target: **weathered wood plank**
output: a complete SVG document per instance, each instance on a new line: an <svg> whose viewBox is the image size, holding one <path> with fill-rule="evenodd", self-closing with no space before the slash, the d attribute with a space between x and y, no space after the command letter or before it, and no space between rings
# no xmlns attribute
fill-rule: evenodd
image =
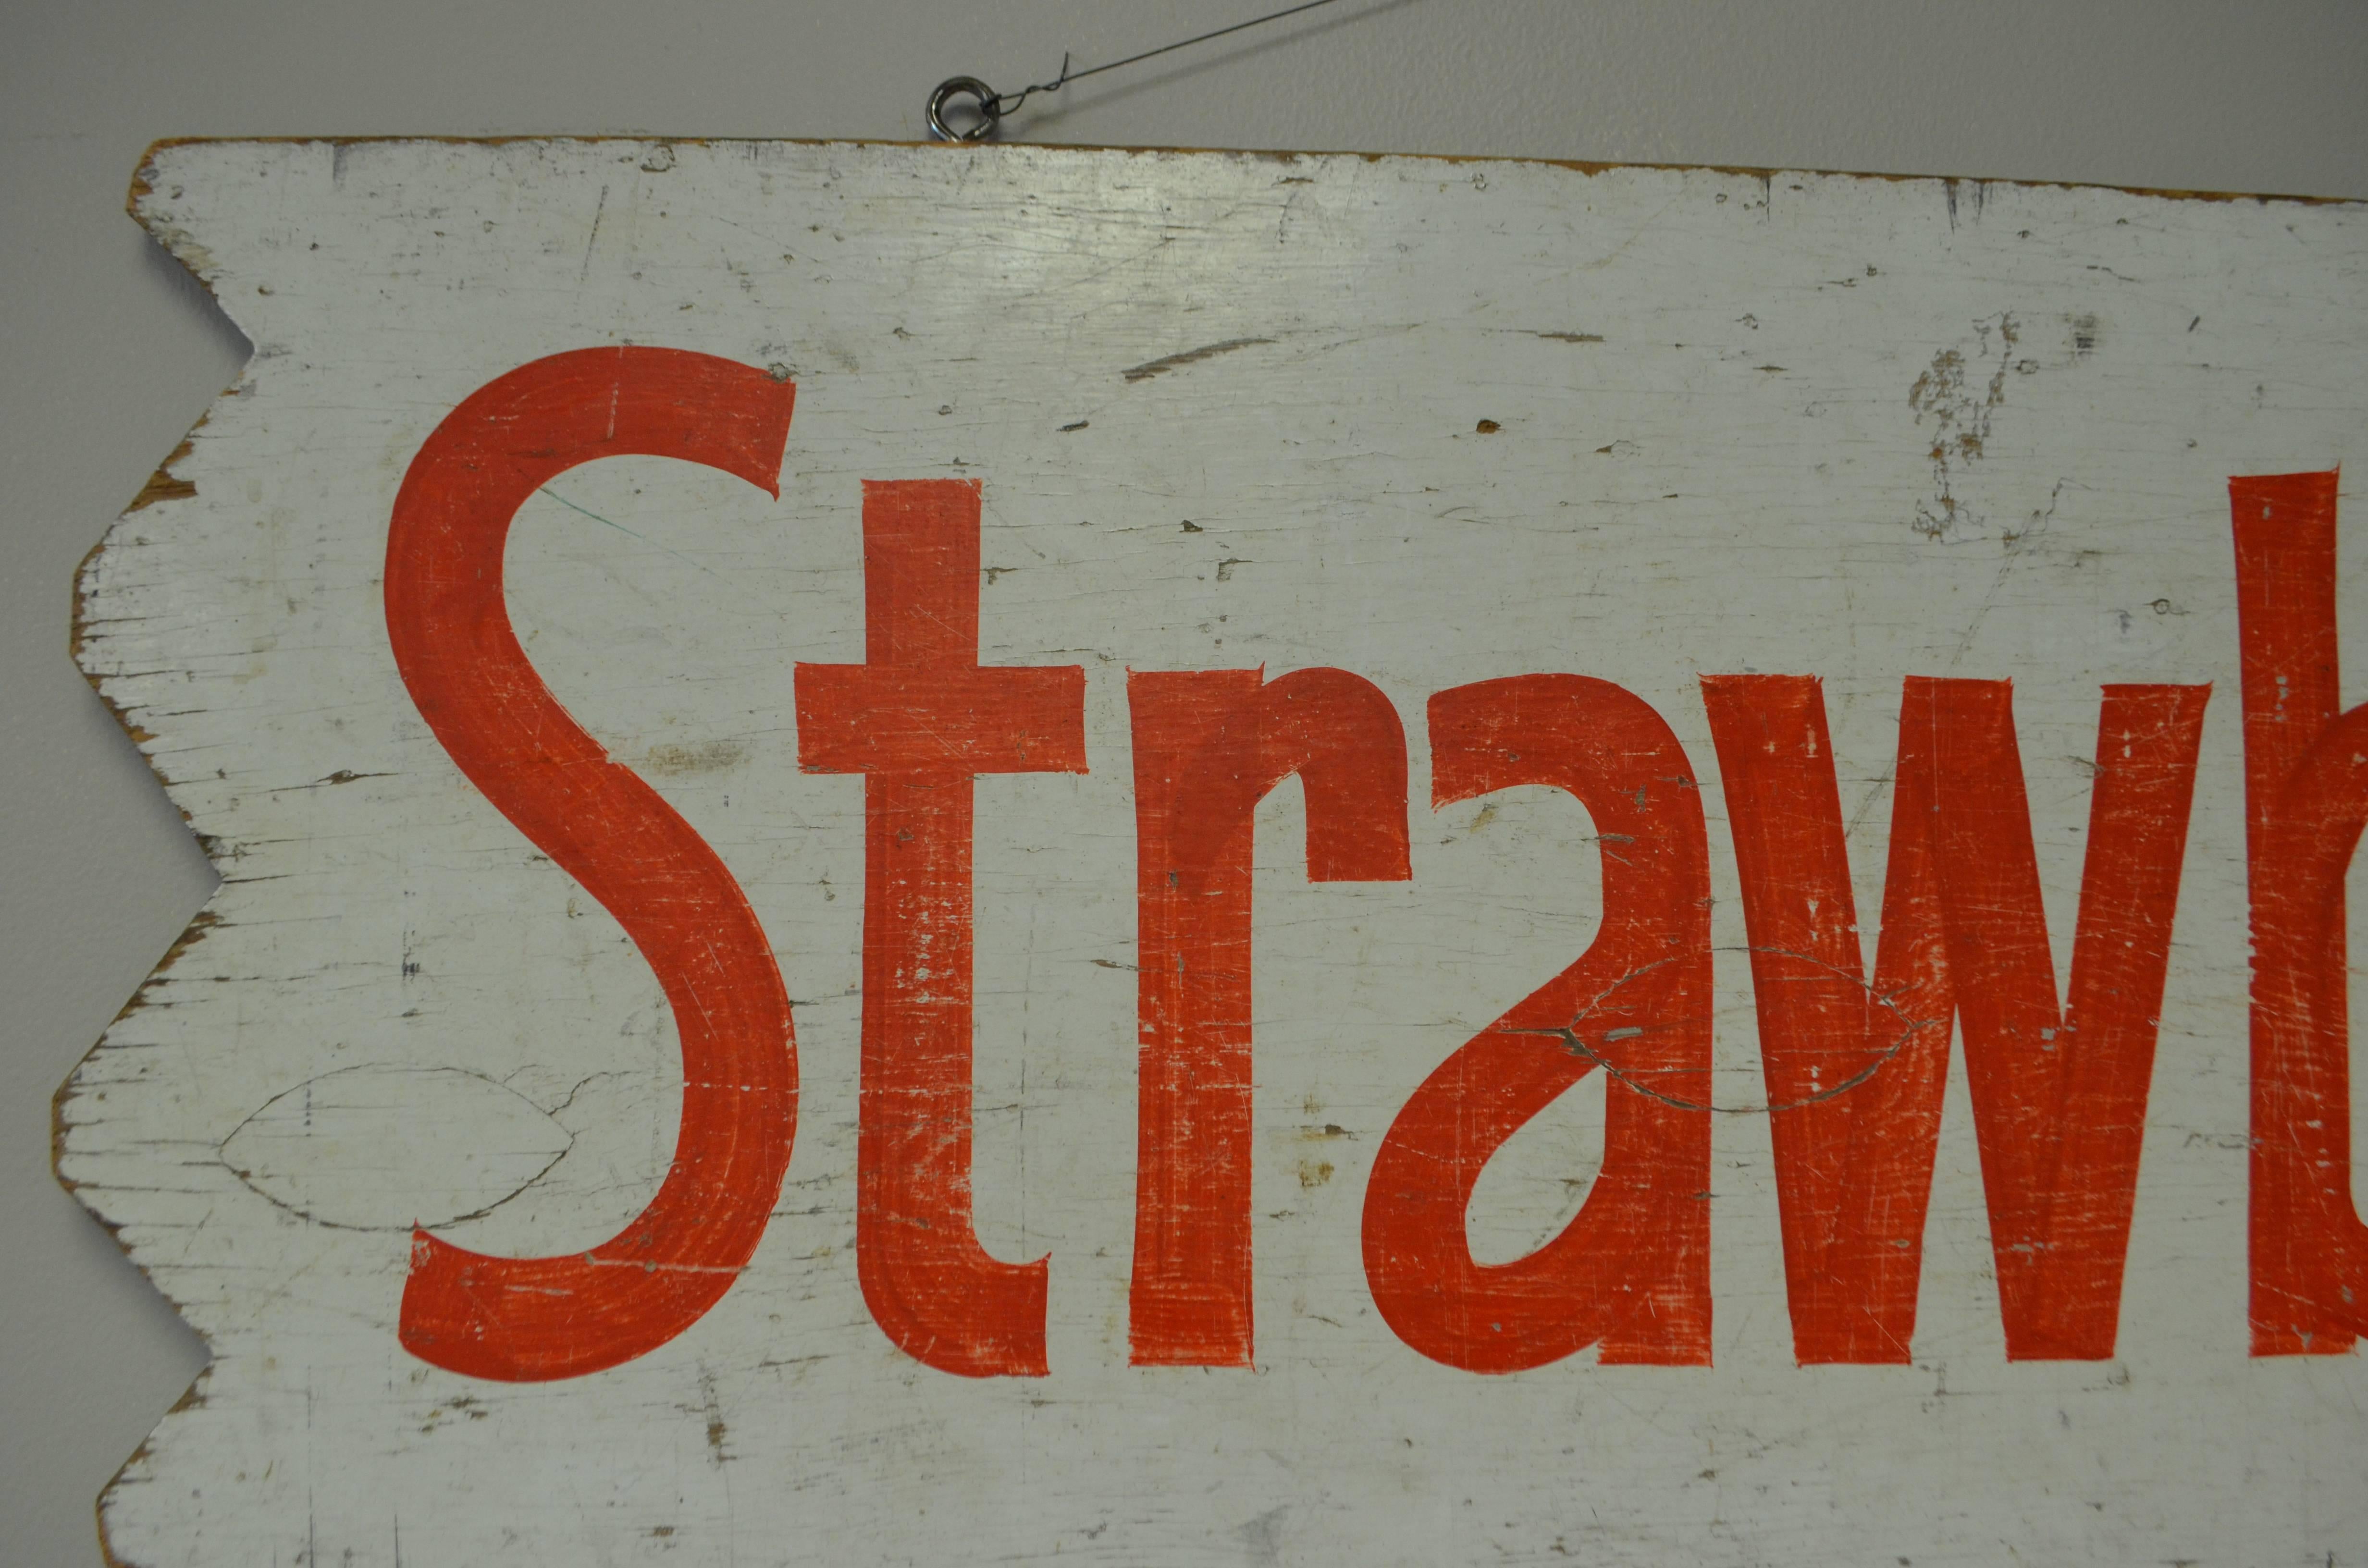
<svg viewBox="0 0 2368 1568"><path fill-rule="evenodd" d="M215 1358L105 1501L114 1556L127 1562L2336 1562L2368 1539L2358 1355L2253 1355L2274 1310L2248 1301L2250 1073L2243 676L2228 480L2337 470L2368 437L2368 243L2359 205L2180 198L2072 187L1423 159L666 142L230 142L160 146L133 209L256 346L243 376L85 566L76 654L207 843L225 881L190 937L59 1096L59 1172L207 1338ZM1957 784L1987 767L1971 687L1903 688L1906 678L2011 682L2035 883L2059 989L2069 981L2108 743L2100 688L2210 685L2130 810L2138 829L2184 820L2184 842L2122 838L2107 868L2174 881L2118 1311L2101 1359L2008 1359L1993 1233L2021 1224L1982 1183L2068 1137L2055 1101L2009 1091L1980 1152L1962 1055L1941 1102L1905 1365L1802 1365L1770 1097L1785 1107L1747 923L1741 781L1701 679L1746 673L1822 678L1822 737L1874 985L1905 712ZM432 436L495 378L552 356L628 346L796 389L774 496L766 474L620 454L534 479L489 600L586 744L632 769L737 886L796 1023L796 1140L747 1264L689 1325L620 1364L556 1381L491 1381L400 1335L416 1221L444 1244L496 1257L577 1259L629 1239L677 1155L686 1103L725 1106L696 1074L634 928L559 863L575 855L640 869L638 796L534 826L495 807L421 713L526 689L424 610L405 653L388 600L471 584L407 544L461 503L397 505ZM1598 1351L1486 1376L1492 1336L1459 1306L1425 1330L1419 1290L1388 1311L1368 1190L1408 1096L1601 935L1611 985L1533 1042L1578 1081L1486 1162L1467 1215L1484 1265L1509 1266L1648 1166L1683 1205L1639 1210L1604 1241L1613 1260L1653 1252L1706 1210L1706 1293L1681 1259ZM916 574L959 566L908 631L960 619L975 539L975 664L1082 673L909 699L814 666L878 666L889 494L864 482L941 482L897 494ZM1387 801L1384 711L1404 727L1406 881L1387 841L1311 865L1309 819L1381 823L1283 787L1255 809L1254 854L1223 845L1224 779L1315 767L1319 707L1365 750L1349 784ZM894 1160L951 1159L966 1106L976 1234L996 1267L915 1264L924 1299L904 1329L860 1271L860 1211L959 1218L960 1184L866 1185L858 1125ZM912 787L874 850L951 831L949 782L978 773L973 890L939 865L911 881L917 958L876 947L867 978L866 792ZM1525 687L1523 722L1643 773L1635 821L1520 775L1531 732L1438 694L1512 676L1615 682L1641 716L1573 686ZM858 1096L916 1072L915 1043L957 985L929 955L975 940L974 1059L967 1095L915 1077L910 1123ZM1159 1227L1247 1200L1255 1267L1247 1317L1194 1315L1239 1259L1176 1242L1173 1333L1147 1329ZM1168 1186L1138 1182L1139 1007L1185 1009ZM1156 671L1349 672L1373 700L1306 687L1311 709L1187 681L1167 754L1147 729ZM1206 870L1206 909L1253 908L1247 960L1228 916L1160 905L1144 832ZM1703 939L1615 890L1633 857L1656 899L1696 873L1670 869L1700 845ZM610 779L551 727L501 732L499 766ZM1796 783L1768 785L1804 835L1764 890L1776 922L1820 838ZM2368 525L2336 534L2337 610L2368 626ZM1700 961L1606 1002L1658 961L1618 945L1648 929ZM1878 1040L1871 1085L1914 1123L1906 1055ZM1946 961L1965 977L2007 940L1963 915ZM1047 1375L971 1378L1038 1332ZM1224 1055L1254 1028L1255 1096L1241 1115ZM1585 1292L1549 1276L1527 1301L1561 1322ZM1172 995L1141 976L1154 949L1184 977ZM1019 1265L1049 1260L1031 1321ZM1138 789L1147 756L1192 783Z"/></svg>

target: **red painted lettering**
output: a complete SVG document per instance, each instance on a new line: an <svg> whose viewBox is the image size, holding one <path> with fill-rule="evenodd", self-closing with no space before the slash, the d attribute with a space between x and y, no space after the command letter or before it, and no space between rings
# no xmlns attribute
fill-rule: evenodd
<svg viewBox="0 0 2368 1568"><path fill-rule="evenodd" d="M1909 679L1905 686L1882 927L1873 986L1865 984L1832 754L1818 682L1804 676L1703 676L1741 879L1776 1165L1796 1356L1803 1362L1907 1362L1952 1012L1961 1020L2009 1359L2102 1358L2112 1353L2145 1110L2207 687L2106 686L2067 1009L2059 1007L2007 682Z"/></svg>
<svg viewBox="0 0 2368 1568"><path fill-rule="evenodd" d="M1568 790L1587 807L1602 839L1602 926L1584 956L1452 1054L1409 1098L1377 1152L1364 1209L1362 1253L1380 1312L1404 1341L1430 1358L1477 1372L1508 1372L1543 1365L1600 1340L1602 1361L1700 1365L1710 1363L1709 1208L1712 968L1706 835L1691 764L1663 720L1634 695L1603 681L1566 675L1533 675L1452 688L1429 701L1434 808L1519 785L1544 784ZM1597 1066L1611 1074L1604 1161L1578 1216L1554 1239L1527 1257L1497 1267L1472 1260L1463 1218L1482 1167L1514 1131Z"/></svg>
<svg viewBox="0 0 2368 1568"><path fill-rule="evenodd" d="M994 668L977 665L980 489L976 481L865 482L863 512L867 663L858 665L798 665L796 700L801 764L809 771L864 774L866 836L859 1150L858 1273L868 1308L893 1342L930 1367L964 1375L1044 1375L1047 1261L1006 1265L983 1250L973 1232L971 1174L973 983L973 777L983 773L1085 770L1082 667Z"/></svg>
<svg viewBox="0 0 2368 1568"><path fill-rule="evenodd" d="M400 1341L418 1358L460 1373L514 1381L571 1377L627 1362L683 1332L725 1293L756 1248L787 1167L795 1124L797 1079L790 1006L768 942L739 886L700 837L635 775L609 758L549 693L512 632L504 597L504 546L514 514L541 485L577 464L624 454L665 456L719 469L774 494L794 390L760 370L695 353L631 347L562 354L524 366L472 394L436 428L410 466L394 503L383 597L393 658L416 707L458 767L503 814L618 918L658 978L676 1018L686 1076L675 1157L653 1201L622 1233L584 1255L525 1259L485 1257L417 1231L399 1318Z"/></svg>
<svg viewBox="0 0 2368 1568"><path fill-rule="evenodd" d="M2250 1319L2253 1355L2342 1354L2368 1329L2368 1233L2352 1200L2345 876L2368 817L2368 704L2340 713L2336 604L2337 472L2235 478L2230 483L2237 583L2244 716L2248 879L2254 947L2251 1004Z"/></svg>
<svg viewBox="0 0 2368 1568"><path fill-rule="evenodd" d="M1130 1320L1131 1360L1137 1365L1251 1365L1253 1351L1251 1205L1251 941L1253 823L1258 801L1294 773L1304 788L1308 876L1313 881L1404 881L1409 877L1404 733L1389 699L1367 681L1337 669L1302 669L1263 685L1261 670L1129 674L1138 832L1140 1074L1137 1214Z"/></svg>

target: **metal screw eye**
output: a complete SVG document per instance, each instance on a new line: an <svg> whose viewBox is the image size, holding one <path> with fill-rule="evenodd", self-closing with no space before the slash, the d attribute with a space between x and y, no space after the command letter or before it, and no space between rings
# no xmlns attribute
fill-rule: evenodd
<svg viewBox="0 0 2368 1568"><path fill-rule="evenodd" d="M932 141L980 142L995 136L1001 115L996 93L983 82L972 76L955 76L938 85L928 100L927 121ZM963 97L974 101L977 122L960 131L948 125L944 111L951 102Z"/></svg>

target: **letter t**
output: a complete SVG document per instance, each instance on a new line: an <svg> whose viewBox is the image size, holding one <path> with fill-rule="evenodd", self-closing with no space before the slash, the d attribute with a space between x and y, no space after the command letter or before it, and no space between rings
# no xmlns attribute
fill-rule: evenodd
<svg viewBox="0 0 2368 1568"><path fill-rule="evenodd" d="M980 773L1085 772L1082 667L984 668L977 665L980 485L969 481L865 482L863 514L867 663L797 665L795 691L801 766L807 771L864 774L866 823L857 1251L860 1283L872 1317L897 1346L931 1367L967 1376L1045 1375L1046 1260L1008 1265L986 1255L973 1233L971 1171L973 1010L973 778Z"/></svg>

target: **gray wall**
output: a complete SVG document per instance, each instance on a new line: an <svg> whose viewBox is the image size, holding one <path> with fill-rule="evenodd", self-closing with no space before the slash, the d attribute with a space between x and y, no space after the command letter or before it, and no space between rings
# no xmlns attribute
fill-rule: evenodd
<svg viewBox="0 0 2368 1568"><path fill-rule="evenodd" d="M793 0L0 0L0 1562L96 1565L93 1497L203 1364L203 1348L49 1176L50 1095L211 891L214 875L145 769L66 657L72 570L243 359L244 341L121 211L126 182L149 140L181 135L588 132L916 139L931 84L967 72L1009 89L1052 71L1067 48L1086 65L1255 14L1279 0L887 0L825 6ZM1321 13L1076 87L1013 122L1011 138L1089 143L1375 150L1952 174L2188 188L2368 197L2368 5L2362 0L1342 0Z"/></svg>

